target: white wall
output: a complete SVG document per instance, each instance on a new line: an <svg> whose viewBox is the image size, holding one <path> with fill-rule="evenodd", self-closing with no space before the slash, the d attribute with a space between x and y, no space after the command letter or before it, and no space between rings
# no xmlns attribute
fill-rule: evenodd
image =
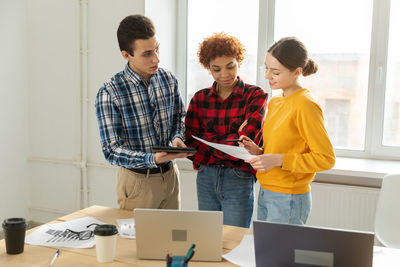
<svg viewBox="0 0 400 267"><path fill-rule="evenodd" d="M29 149L28 153L30 185L30 205L31 214L49 208L55 211L72 211L79 208L80 170L74 165L80 159L80 89L79 22L79 1L61 0L57 1L45 0L28 1L27 9L28 15L28 35L29 43L27 47L29 58L29 71L27 77L29 84ZM43 214L34 217L37 221Z"/></svg>
<svg viewBox="0 0 400 267"><path fill-rule="evenodd" d="M28 185L26 155L27 147L27 96L27 81L26 77L28 70L28 64L26 28L26 0L0 0L0 93L2 101L0 108L0 126L1 124L0 136L0 222L9 217L28 217L28 212L27 205Z"/></svg>

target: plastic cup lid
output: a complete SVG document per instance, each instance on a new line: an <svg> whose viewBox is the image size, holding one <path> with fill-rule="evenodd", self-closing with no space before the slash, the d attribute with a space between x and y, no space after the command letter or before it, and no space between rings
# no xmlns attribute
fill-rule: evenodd
<svg viewBox="0 0 400 267"><path fill-rule="evenodd" d="M26 222L24 218L9 218L4 220L2 226L5 227L9 228L12 227L24 227L26 226Z"/></svg>
<svg viewBox="0 0 400 267"><path fill-rule="evenodd" d="M118 233L117 227L115 225L105 224L104 225L100 225L96 226L94 230L94 234L100 236L110 236L114 235Z"/></svg>

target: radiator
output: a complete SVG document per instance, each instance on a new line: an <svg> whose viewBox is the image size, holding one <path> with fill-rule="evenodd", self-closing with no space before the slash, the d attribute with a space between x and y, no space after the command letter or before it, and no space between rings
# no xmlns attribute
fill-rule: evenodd
<svg viewBox="0 0 400 267"><path fill-rule="evenodd" d="M363 187L344 185L339 185L319 183L314 182L312 185L312 210L307 224L309 225L366 231L374 231L374 221L376 208L380 189L376 188Z"/></svg>

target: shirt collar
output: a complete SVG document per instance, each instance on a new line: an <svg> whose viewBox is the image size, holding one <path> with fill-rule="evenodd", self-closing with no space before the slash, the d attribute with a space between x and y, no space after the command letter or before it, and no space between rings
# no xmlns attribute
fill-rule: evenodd
<svg viewBox="0 0 400 267"><path fill-rule="evenodd" d="M238 76L237 75L237 80L238 80L232 92L232 94L238 97L243 97L244 93L244 89L245 85L242 79ZM217 83L214 81L212 86L210 88L209 96L213 95L218 96L217 90Z"/></svg>
<svg viewBox="0 0 400 267"><path fill-rule="evenodd" d="M143 81L146 85L147 81L145 79L131 69L128 62L124 70L125 76L132 81L135 86L137 86Z"/></svg>

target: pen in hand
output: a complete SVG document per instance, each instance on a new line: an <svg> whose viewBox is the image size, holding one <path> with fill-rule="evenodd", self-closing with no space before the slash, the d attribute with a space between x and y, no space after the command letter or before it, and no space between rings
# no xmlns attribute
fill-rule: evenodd
<svg viewBox="0 0 400 267"><path fill-rule="evenodd" d="M49 265L49 266L53 266L54 263L56 259L60 253L60 250L58 249L52 259Z"/></svg>
<svg viewBox="0 0 400 267"><path fill-rule="evenodd" d="M240 139L227 139L229 140L225 140L225 142L241 142L243 141ZM249 141L248 139L245 138L242 140Z"/></svg>

